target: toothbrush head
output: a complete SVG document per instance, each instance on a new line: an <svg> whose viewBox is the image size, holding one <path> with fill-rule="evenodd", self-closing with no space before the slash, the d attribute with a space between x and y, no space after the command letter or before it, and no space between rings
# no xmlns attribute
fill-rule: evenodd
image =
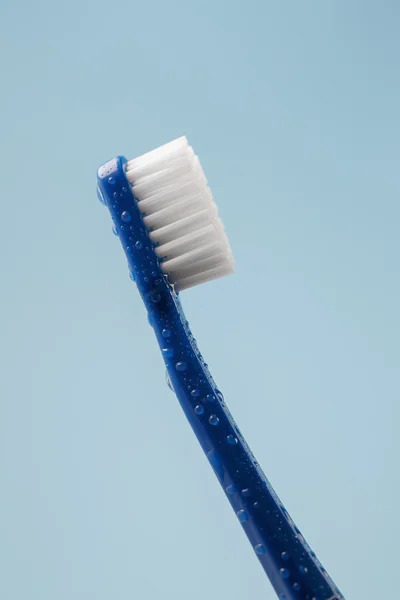
<svg viewBox="0 0 400 600"><path fill-rule="evenodd" d="M199 161L185 137L181 137L154 150L125 163L125 174L130 186L156 254L160 262L161 269L177 292L204 282L230 274L235 269L231 249L205 176Z"/></svg>

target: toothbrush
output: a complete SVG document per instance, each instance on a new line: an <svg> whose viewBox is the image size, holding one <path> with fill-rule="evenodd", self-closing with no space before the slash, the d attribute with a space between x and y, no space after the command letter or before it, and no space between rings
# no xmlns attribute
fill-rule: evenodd
<svg viewBox="0 0 400 600"><path fill-rule="evenodd" d="M306 542L263 473L231 415L196 344L181 306L179 293L185 289L232 273L234 265L231 249L200 163L184 136L132 160L116 157L98 169L98 197L111 213L114 233L118 235L127 258L131 278L135 281L146 308L166 365L168 380L242 527L280 600L345 600Z"/></svg>

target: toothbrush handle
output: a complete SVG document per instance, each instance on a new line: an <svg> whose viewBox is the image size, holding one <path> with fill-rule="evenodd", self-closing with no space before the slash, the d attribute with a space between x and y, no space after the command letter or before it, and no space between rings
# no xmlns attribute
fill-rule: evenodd
<svg viewBox="0 0 400 600"><path fill-rule="evenodd" d="M149 319L154 328L159 345L166 364L170 381L183 410L259 560L270 580L280 600L345 600L304 539L271 486L249 448L228 409L221 393L217 388L197 347L181 308L178 297L173 294L162 295L160 303L150 305Z"/></svg>

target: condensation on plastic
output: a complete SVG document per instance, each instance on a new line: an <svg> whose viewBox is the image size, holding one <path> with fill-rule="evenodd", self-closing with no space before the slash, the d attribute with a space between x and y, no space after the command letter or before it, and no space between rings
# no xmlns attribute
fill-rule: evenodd
<svg viewBox="0 0 400 600"><path fill-rule="evenodd" d="M98 196L110 211L114 226L128 260L131 277L136 283L146 308L167 368L167 378L223 490L252 546L254 552L269 578L280 600L345 600L304 539L263 473L231 415L205 363L183 313L178 295L163 273L151 239L151 233L146 229L124 169L125 158L119 157L102 166L98 172Z"/></svg>

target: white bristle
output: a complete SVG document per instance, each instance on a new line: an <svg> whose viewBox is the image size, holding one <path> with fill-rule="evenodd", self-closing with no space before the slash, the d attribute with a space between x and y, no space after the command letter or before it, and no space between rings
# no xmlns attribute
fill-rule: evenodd
<svg viewBox="0 0 400 600"><path fill-rule="evenodd" d="M163 244L180 237L188 233L196 231L200 228L209 224L210 222L209 211L205 209L193 215L191 215L171 224L154 231L150 232L150 238L153 243Z"/></svg>
<svg viewBox="0 0 400 600"><path fill-rule="evenodd" d="M199 161L184 136L126 163L126 176L138 201L138 206L144 217L144 224L149 229L151 241L157 244L155 251L158 257L162 259L161 268L178 291L230 274L234 269L234 263L230 247L204 174Z"/></svg>

